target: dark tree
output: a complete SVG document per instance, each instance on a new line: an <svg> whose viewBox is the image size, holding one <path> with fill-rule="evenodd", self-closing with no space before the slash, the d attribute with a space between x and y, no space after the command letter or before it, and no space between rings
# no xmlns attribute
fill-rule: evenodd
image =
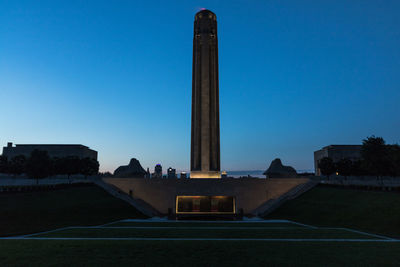
<svg viewBox="0 0 400 267"><path fill-rule="evenodd" d="M65 174L67 174L69 180L71 175L79 174L81 165L80 160L78 157L72 156L68 156L63 159L63 163L65 168Z"/></svg>
<svg viewBox="0 0 400 267"><path fill-rule="evenodd" d="M0 155L0 173L9 173L9 163L7 157Z"/></svg>
<svg viewBox="0 0 400 267"><path fill-rule="evenodd" d="M352 162L352 168L351 175L357 176L361 176L366 175L366 172L364 167L365 165L363 161L364 160L356 160Z"/></svg>
<svg viewBox="0 0 400 267"><path fill-rule="evenodd" d="M33 151L28 159L26 166L26 172L30 178L31 177L37 179L37 183L38 183L38 179L44 178L49 176L52 163L47 151L37 150L37 149Z"/></svg>
<svg viewBox="0 0 400 267"><path fill-rule="evenodd" d="M363 140L361 151L361 155L365 165L365 169L369 175L374 175L378 177L388 174L388 170L390 169L388 158L387 147L386 147L384 139L380 137L371 136Z"/></svg>
<svg viewBox="0 0 400 267"><path fill-rule="evenodd" d="M66 161L65 158L59 158L55 157L57 158L53 158L52 162L53 170L53 174L56 175L66 175L67 173Z"/></svg>
<svg viewBox="0 0 400 267"><path fill-rule="evenodd" d="M326 175L328 178L329 180L330 175L334 174L336 169L332 159L328 157L323 157L318 163L318 167L323 175Z"/></svg>
<svg viewBox="0 0 400 267"><path fill-rule="evenodd" d="M344 176L347 180L347 176L351 175L353 171L353 165L351 160L344 158L342 159L336 163L336 169L339 175Z"/></svg>
<svg viewBox="0 0 400 267"><path fill-rule="evenodd" d="M113 175L113 174L107 171L108 172L100 173L98 174L102 177L112 177Z"/></svg>
<svg viewBox="0 0 400 267"><path fill-rule="evenodd" d="M24 173L25 173L26 167L27 158L23 155L19 155L14 157L10 160L10 161L8 165L8 173L12 174L15 177Z"/></svg>
<svg viewBox="0 0 400 267"><path fill-rule="evenodd" d="M390 163L390 174L388 175L395 176L400 176L400 146L396 144L392 145L388 145L387 148L388 152L388 156Z"/></svg>
<svg viewBox="0 0 400 267"><path fill-rule="evenodd" d="M87 176L98 174L99 166L99 165L98 161L90 158L84 158L80 160L80 170L79 172L87 178Z"/></svg>

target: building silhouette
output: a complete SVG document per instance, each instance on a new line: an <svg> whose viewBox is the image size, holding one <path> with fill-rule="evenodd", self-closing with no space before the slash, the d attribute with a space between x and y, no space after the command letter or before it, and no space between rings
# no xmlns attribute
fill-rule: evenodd
<svg viewBox="0 0 400 267"><path fill-rule="evenodd" d="M320 169L318 167L318 163L322 158L326 157L330 158L334 161L332 162L337 162L341 160L342 159L348 159L352 161L359 160L361 157L361 151L362 145L328 145L330 146L326 146L321 149L314 152L314 159L315 175L319 176L321 173Z"/></svg>
<svg viewBox="0 0 400 267"><path fill-rule="evenodd" d="M176 173L176 169L174 169L170 167L167 169L167 178L174 179L176 179L177 178Z"/></svg>
<svg viewBox="0 0 400 267"><path fill-rule="evenodd" d="M10 159L16 156L22 155L26 157L29 157L33 150L38 150L47 151L49 157L54 158L74 157L83 158L89 158L97 160L98 152L89 148L89 147L79 144L16 144L14 147L12 142L8 142L6 147L3 147L2 155Z"/></svg>
<svg viewBox="0 0 400 267"><path fill-rule="evenodd" d="M162 178L162 168L161 164L156 164L154 170L154 174L153 172L152 178Z"/></svg>

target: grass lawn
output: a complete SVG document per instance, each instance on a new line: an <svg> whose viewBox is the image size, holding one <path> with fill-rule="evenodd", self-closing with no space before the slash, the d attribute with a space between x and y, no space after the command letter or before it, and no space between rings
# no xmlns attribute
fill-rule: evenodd
<svg viewBox="0 0 400 267"><path fill-rule="evenodd" d="M400 263L400 242L387 242L383 239L342 229L334 229L318 228L287 222L255 222L251 223L243 222L178 222L124 221L97 227L75 228L62 229L43 234L37 234L26 237L34 239L6 240L0 240L0 262L6 265L28 266L105 266L109 265L124 266L268 266L396 266ZM224 238L228 240L115 240L110 239L78 240L65 239L61 240L39 240L44 237L57 238L196 238ZM327 238L333 240L325 241L315 240L311 242L300 240L293 242L286 240L265 241L259 238L287 238L294 239L299 238L314 239ZM373 243L360 242L360 239L374 241ZM343 242L343 239L353 239L353 242ZM239 239L250 238L256 240L241 240ZM236 238L240 240L230 240Z"/></svg>
<svg viewBox="0 0 400 267"><path fill-rule="evenodd" d="M265 221L260 221L256 223L252 222L248 222L240 221L240 224L233 221L224 222L220 221L215 222L211 221L175 221L145 221L145 225L143 222L133 220L135 221L124 221L112 223L107 225L109 227L144 227L142 226L151 227L177 227L179 224L179 227L192 227L196 228L201 227L224 227L237 228L250 227L255 228L260 227L265 228L278 227L304 228L304 226L291 223L275 222Z"/></svg>
<svg viewBox="0 0 400 267"><path fill-rule="evenodd" d="M15 193L4 193L0 194L0 236L7 236L25 234L39 232L67 226L76 226L97 225L128 218L144 218L144 216L133 207L123 201L116 198L110 195L102 189L94 185L84 185L77 187L72 187L50 191Z"/></svg>
<svg viewBox="0 0 400 267"><path fill-rule="evenodd" d="M4 236L39 232L67 226L86 226L109 224L95 227L72 227L41 234L35 234L24 239L0 239L0 266L7 266L162 266L337 266L400 266L400 243L378 237L342 229L317 228L312 226L343 227L395 237L400 235L400 193L368 192L319 186L296 199L288 202L270 215L268 219L285 219L312 225L308 226L285 221L227 222L199 222L141 221L129 220L114 222L121 219L144 218L139 212L128 204L113 197L94 185L90 185L43 192L0 194L0 234ZM46 240L42 237L59 238L196 238L255 239L249 240L121 240L104 239L82 240L61 239ZM256 240L261 238L270 239L291 239L289 240Z"/></svg>
<svg viewBox="0 0 400 267"><path fill-rule="evenodd" d="M364 191L324 186L317 186L294 200L288 201L275 211L266 217L266 219L285 219L307 224L318 226L335 227L345 227L398 238L400 237L400 193L382 192Z"/></svg>
<svg viewBox="0 0 400 267"><path fill-rule="evenodd" d="M100 240L0 240L0 261L3 266L93 266L209 266L342 266L400 266L400 243L346 243L336 242L332 243L304 242L300 243L274 242L222 241L122 241Z"/></svg>
<svg viewBox="0 0 400 267"><path fill-rule="evenodd" d="M63 237L104 238L154 238L240 238L250 238L254 239L271 238L277 239L281 238L308 239L371 239L371 237L366 235L356 233L344 230L332 229L309 229L305 228L271 229L254 229L250 228L246 229L230 229L230 227L221 229L214 228L210 229L205 228L193 229L194 227L182 229L177 226L177 228L170 228L164 229L160 228L150 229L137 229L93 228L74 228L43 234L33 236L36 237Z"/></svg>

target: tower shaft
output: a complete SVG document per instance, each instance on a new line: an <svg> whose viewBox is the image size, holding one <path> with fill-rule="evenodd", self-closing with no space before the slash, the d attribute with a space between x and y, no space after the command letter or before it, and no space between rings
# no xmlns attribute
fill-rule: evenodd
<svg viewBox="0 0 400 267"><path fill-rule="evenodd" d="M215 14L208 10L204 10L197 13L195 17L194 27L193 50L192 99L192 117L191 140L191 178L220 178L220 141L219 118L218 54L217 27L217 23Z"/></svg>

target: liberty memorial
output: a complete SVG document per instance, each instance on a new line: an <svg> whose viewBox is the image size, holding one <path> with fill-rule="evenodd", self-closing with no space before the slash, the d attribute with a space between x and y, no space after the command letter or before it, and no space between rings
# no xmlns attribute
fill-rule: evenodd
<svg viewBox="0 0 400 267"><path fill-rule="evenodd" d="M292 190L296 192L311 180L307 178L281 178L267 179L251 178L235 179L231 177L224 177L224 179L203 179L207 178L221 178L220 167L220 143L219 110L218 59L217 24L216 15L208 10L202 10L195 15L193 45L192 101L191 140L191 164L190 179L163 179L161 175L151 179L147 179L135 177L124 177L102 178L105 182L111 184L130 196L130 200L137 209L149 216L161 216L166 215L177 218L200 218L207 217L240 218L245 214L254 216L263 214L271 207L276 207L270 201L280 200L281 196Z"/></svg>
<svg viewBox="0 0 400 267"><path fill-rule="evenodd" d="M202 10L195 15L193 45L193 63L192 86L192 109L191 142L191 167L190 178L221 178L220 171L220 142L219 119L218 53L217 26L216 15L212 12L208 10Z"/></svg>

